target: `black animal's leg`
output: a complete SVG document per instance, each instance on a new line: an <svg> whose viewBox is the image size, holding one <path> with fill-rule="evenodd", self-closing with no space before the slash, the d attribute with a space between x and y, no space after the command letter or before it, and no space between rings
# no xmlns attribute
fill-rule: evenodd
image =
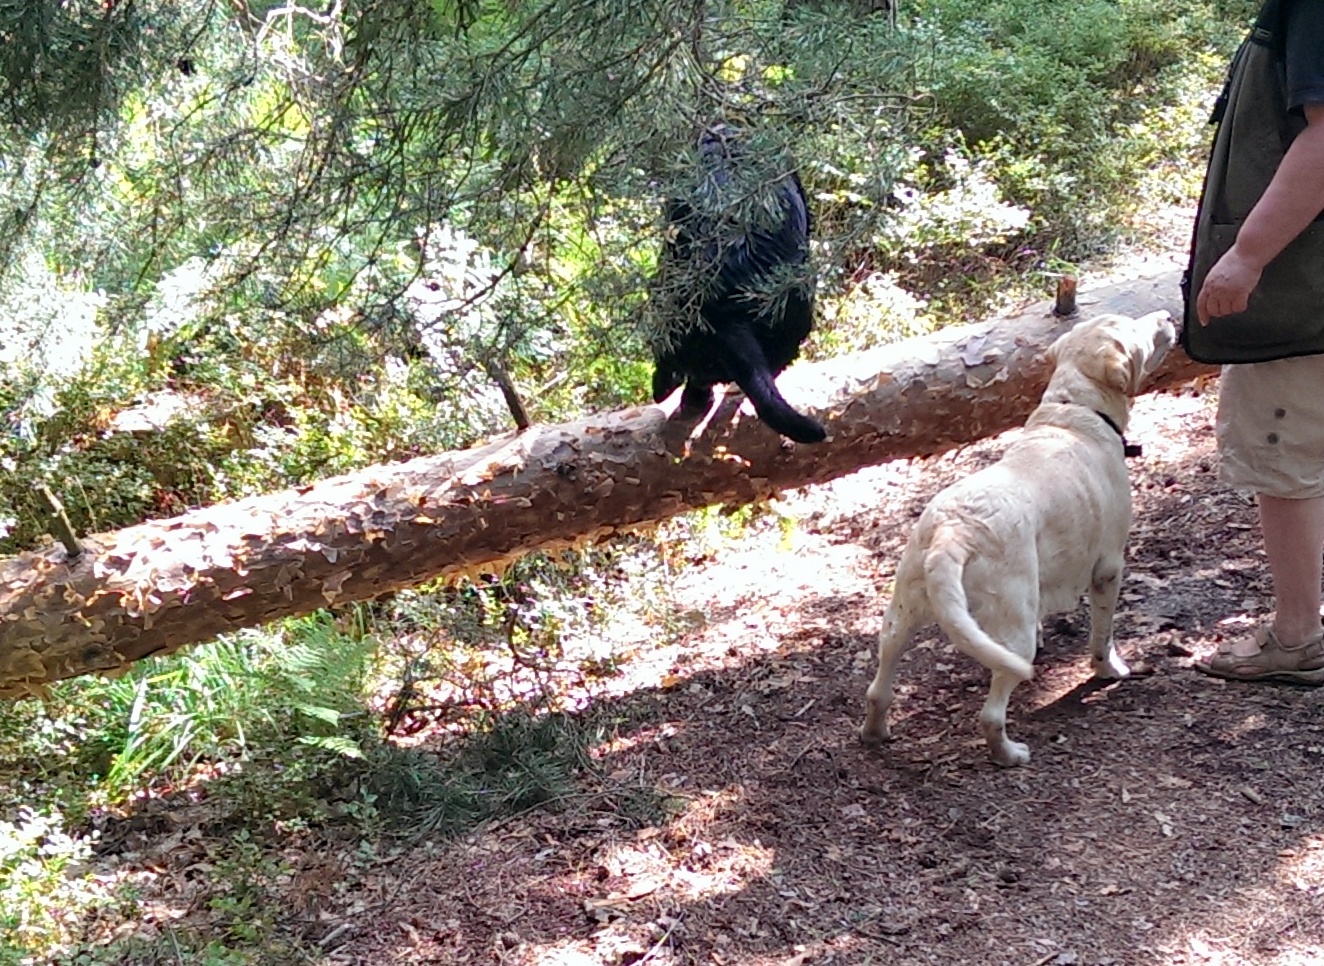
<svg viewBox="0 0 1324 966"><path fill-rule="evenodd" d="M686 384L682 397L681 405L679 409L681 413L691 414L706 412L711 407L713 398L712 386L705 383L697 382L692 377Z"/></svg>
<svg viewBox="0 0 1324 966"><path fill-rule="evenodd" d="M804 443L820 442L827 436L824 428L815 420L796 411L780 394L762 347L747 325L737 324L716 331L717 339L723 351L724 360L732 378L752 401L760 419L773 429L793 440Z"/></svg>
<svg viewBox="0 0 1324 966"><path fill-rule="evenodd" d="M654 402L660 403L669 397L681 384L684 378L671 367L669 363L664 360L658 362L655 368L652 381L652 390Z"/></svg>

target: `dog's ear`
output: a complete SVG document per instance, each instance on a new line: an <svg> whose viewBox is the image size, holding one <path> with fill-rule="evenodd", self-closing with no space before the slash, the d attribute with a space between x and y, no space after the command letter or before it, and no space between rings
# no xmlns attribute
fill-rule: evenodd
<svg viewBox="0 0 1324 966"><path fill-rule="evenodd" d="M1112 333L1096 330L1096 337L1076 355L1076 364L1083 375L1097 384L1130 396L1134 387L1143 377L1143 354Z"/></svg>
<svg viewBox="0 0 1324 966"><path fill-rule="evenodd" d="M1134 320L1123 316L1111 315L1098 318L1099 333L1105 336L1097 350L1099 369L1095 377L1104 385L1133 397L1138 391L1147 373L1145 365L1149 352L1132 333L1138 327Z"/></svg>
<svg viewBox="0 0 1324 966"><path fill-rule="evenodd" d="M1178 329L1169 312L1160 310L1137 319L1137 325L1145 336L1141 338L1143 343L1133 350L1139 357L1136 363L1136 383L1131 395L1138 394L1147 378L1161 366L1168 353L1176 343L1178 338Z"/></svg>
<svg viewBox="0 0 1324 966"><path fill-rule="evenodd" d="M1119 386L1129 397L1138 395L1148 377L1161 363L1175 340L1175 331L1166 312L1151 314L1136 320L1134 325L1127 332L1127 337L1118 339L1118 379L1125 379L1125 386Z"/></svg>
<svg viewBox="0 0 1324 966"><path fill-rule="evenodd" d="M1137 394L1146 375L1145 364L1147 354L1143 347L1133 343L1119 340L1115 344L1115 354L1109 365L1109 375L1108 384L1120 390L1130 397Z"/></svg>
<svg viewBox="0 0 1324 966"><path fill-rule="evenodd" d="M1156 312L1138 319L1115 314L1103 315L1077 324L1075 328L1054 342L1049 351L1049 357L1056 366L1065 353L1067 335L1078 334L1079 342L1069 352L1082 374L1097 384L1129 396L1135 396L1150 373L1160 362L1164 352L1175 341L1175 333L1166 312Z"/></svg>

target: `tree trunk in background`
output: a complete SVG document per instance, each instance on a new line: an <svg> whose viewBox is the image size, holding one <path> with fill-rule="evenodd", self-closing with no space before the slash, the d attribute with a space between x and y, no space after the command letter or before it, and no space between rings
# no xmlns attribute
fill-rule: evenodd
<svg viewBox="0 0 1324 966"><path fill-rule="evenodd" d="M506 436L474 449L368 469L300 488L221 505L84 539L84 553L69 563L61 546L0 561L0 697L38 694L45 683L96 671L116 671L137 660L285 616L303 614L332 603L365 599L432 578L475 570L530 551L581 544L706 505L748 503L788 488L823 482L889 460L934 454L1018 426L1035 406L1049 375L1043 349L1072 323L1051 315L1047 301L1016 317L956 328L855 356L793 367L778 381L789 401L823 421L830 439L816 446L786 444L728 395L702 425L670 419L664 408L650 405ZM1109 311L1137 316L1161 308L1180 315L1177 279L1171 274L1082 293L1081 317ZM1171 353L1153 386L1172 385L1215 370L1193 363L1178 350Z"/></svg>

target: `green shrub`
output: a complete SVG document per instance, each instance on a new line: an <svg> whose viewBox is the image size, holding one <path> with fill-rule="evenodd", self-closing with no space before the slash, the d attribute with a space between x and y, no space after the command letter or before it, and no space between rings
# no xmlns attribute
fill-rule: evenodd
<svg viewBox="0 0 1324 966"><path fill-rule="evenodd" d="M1040 245L1053 238L1062 257L1073 258L1095 253L1117 237L1125 218L1134 213L1135 188L1145 182L1157 157L1195 168L1208 136L1200 127L1148 126L1141 122L1193 98L1209 105L1241 26L1219 18L1212 4L1168 0L1158 4L1136 0L1091 0L1048 8L1037 0L921 0L914 9L916 43L929 53L925 84L941 119L940 130L958 131L975 155L991 163L1008 200L1033 212L1034 223L1028 237Z"/></svg>

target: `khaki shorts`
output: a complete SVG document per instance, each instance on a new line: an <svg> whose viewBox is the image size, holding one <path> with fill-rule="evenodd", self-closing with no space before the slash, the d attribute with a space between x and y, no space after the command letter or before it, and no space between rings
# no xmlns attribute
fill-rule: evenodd
<svg viewBox="0 0 1324 966"><path fill-rule="evenodd" d="M1324 496L1324 354L1252 364L1224 366L1220 379L1216 432L1220 456L1220 479L1233 486L1281 498L1302 499Z"/></svg>

